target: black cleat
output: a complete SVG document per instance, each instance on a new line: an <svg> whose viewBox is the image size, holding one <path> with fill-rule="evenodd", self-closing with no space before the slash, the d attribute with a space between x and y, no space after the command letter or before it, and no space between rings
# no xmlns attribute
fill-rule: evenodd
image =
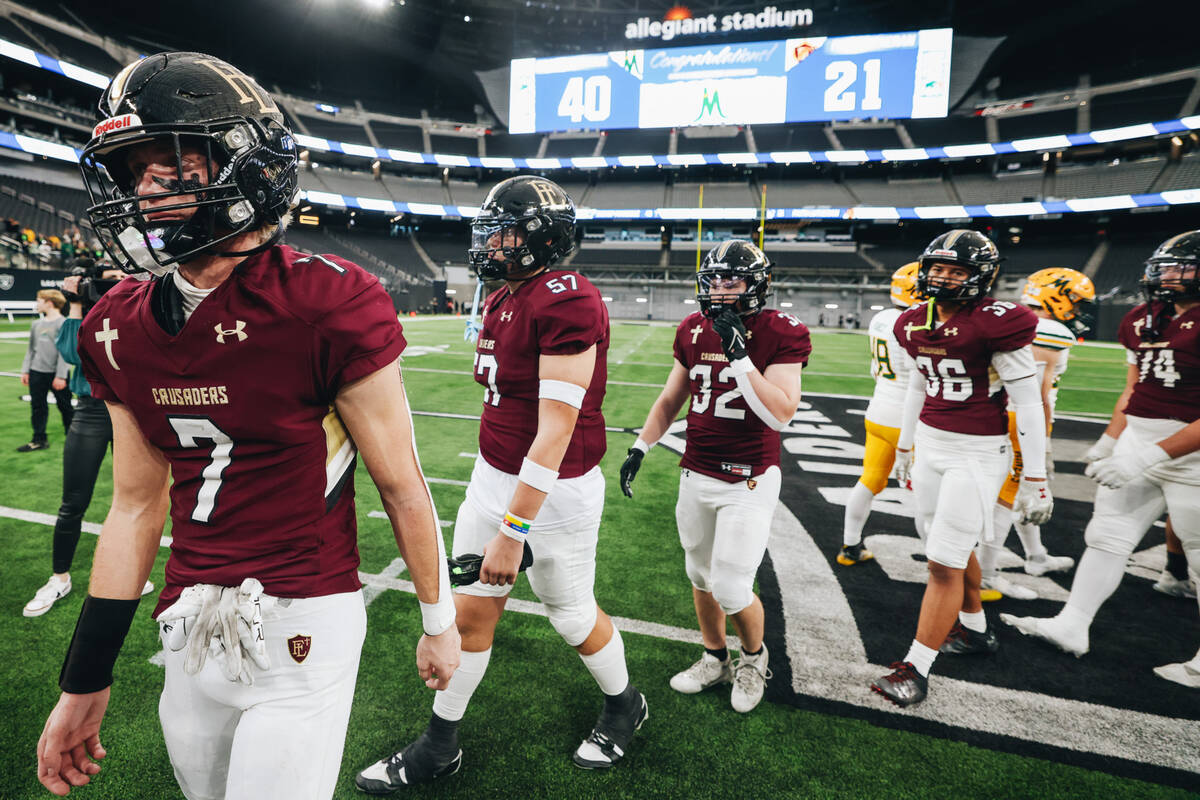
<svg viewBox="0 0 1200 800"><path fill-rule="evenodd" d="M426 737L424 733L420 738L401 751L379 761L358 773L355 779L356 786L365 793L376 795L390 794L404 787L428 782L456 773L462 765L462 749L458 750L450 761L439 764L428 754L429 750L423 746Z"/></svg>
<svg viewBox="0 0 1200 800"><path fill-rule="evenodd" d="M644 696L631 685L626 691L632 694L628 696L627 710L611 710L608 701L594 728L573 754L572 759L576 766L586 769L608 769L625 755L635 732L639 729L648 717L648 707Z"/></svg>
<svg viewBox="0 0 1200 800"><path fill-rule="evenodd" d="M985 632L980 633L967 628L957 621L938 651L942 654L958 655L995 653L999 647L998 640L993 629L989 626Z"/></svg>
<svg viewBox="0 0 1200 800"><path fill-rule="evenodd" d="M894 670L891 674L883 676L872 683L871 689L902 708L924 701L928 693L928 678L920 675L913 664L909 662L894 662L888 666Z"/></svg>
<svg viewBox="0 0 1200 800"><path fill-rule="evenodd" d="M838 563L844 566L851 566L874 558L873 553L865 548L861 541L858 545L843 545L836 559Z"/></svg>

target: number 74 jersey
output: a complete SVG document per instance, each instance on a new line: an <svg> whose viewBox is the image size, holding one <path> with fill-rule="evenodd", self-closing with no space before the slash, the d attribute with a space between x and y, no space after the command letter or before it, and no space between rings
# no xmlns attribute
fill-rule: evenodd
<svg viewBox="0 0 1200 800"><path fill-rule="evenodd" d="M1157 304L1154 309L1159 335L1152 339L1144 332L1150 307L1144 304L1133 309L1123 318L1118 335L1120 343L1126 347L1129 363L1138 368L1138 377L1126 409L1128 415L1154 419L1172 419L1190 423L1200 417L1200 307L1195 307L1184 313L1169 318L1163 306Z"/></svg>

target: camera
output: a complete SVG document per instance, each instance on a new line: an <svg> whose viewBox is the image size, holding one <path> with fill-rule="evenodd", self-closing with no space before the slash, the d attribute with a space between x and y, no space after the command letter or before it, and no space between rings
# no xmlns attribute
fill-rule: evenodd
<svg viewBox="0 0 1200 800"><path fill-rule="evenodd" d="M63 292L69 302L80 302L83 306L84 315L108 291L118 284L122 278L103 278L104 272L116 269L110 265L95 262L92 258L82 257L76 259L70 271L71 275L80 276L80 280L76 292Z"/></svg>

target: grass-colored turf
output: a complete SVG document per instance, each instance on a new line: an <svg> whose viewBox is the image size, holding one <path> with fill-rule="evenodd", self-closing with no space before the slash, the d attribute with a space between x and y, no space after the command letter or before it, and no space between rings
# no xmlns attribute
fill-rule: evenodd
<svg viewBox="0 0 1200 800"><path fill-rule="evenodd" d="M1053 798L1184 798L1187 792L1069 766L766 702L748 717L731 712L726 693L684 697L667 688L669 676L696 657L694 646L633 634L624 636L631 675L648 696L651 716L626 763L606 774L575 770L567 757L599 711L598 693L579 661L543 618L513 613L502 622L491 666L463 725L464 770L453 779L410 792L415 797L483 796L553 798L723 798L736 796L837 798L1022 797ZM73 572L77 589L43 617L29 620L19 610L49 574L50 527L0 517L0 546L5 555L0 603L0 799L17 800L47 796L35 780L35 744L45 716L55 701L58 670L83 594L96 537L84 535ZM612 432L603 469L609 480L598 558L597 598L614 615L691 628L695 622L674 525L676 461L663 452L645 460L633 503L621 496L614 477L632 435ZM418 681L412 659L420 619L413 596L387 590L369 607L369 627L337 797L354 798L353 772L412 738L428 719L431 695ZM147 800L178 797L156 718L162 671L147 660L160 648L146 608L126 642L102 736L111 753L97 782L71 796ZM469 376L471 346L463 342L461 319L405 320L409 345L446 349L406 359L409 400L416 411L477 415L481 393ZM29 438L28 407L16 378L0 379L0 505L53 514L59 502L62 434L52 410L50 450L24 455L13 450ZM614 324L605 412L610 426L639 427L670 367L673 327ZM1061 396L1061 413L1107 414L1123 382L1122 351L1086 345L1075 350ZM858 333L818 332L804 388L812 393L869 394L866 338ZM476 446L477 422L418 415L415 428L425 471L430 477L467 480ZM357 479L362 571L377 574L397 555L387 521L366 516L381 506L363 469ZM440 517L452 520L463 495L462 486L432 485ZM16 372L25 342L0 339L0 372ZM106 464L87 520L101 522L112 490ZM161 586L165 550L151 576ZM513 596L533 600L524 581ZM0 323L0 332L28 328Z"/></svg>

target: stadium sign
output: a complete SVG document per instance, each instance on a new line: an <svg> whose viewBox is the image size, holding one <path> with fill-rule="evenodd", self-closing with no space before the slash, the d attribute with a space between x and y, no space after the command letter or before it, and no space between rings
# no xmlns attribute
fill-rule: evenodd
<svg viewBox="0 0 1200 800"><path fill-rule="evenodd" d="M625 38L633 40L658 39L669 41L679 36L725 33L736 31L788 28L811 25L813 21L812 9L799 9L781 10L774 6L768 6L757 12L735 12L719 17L711 13L705 16L692 17L689 10L681 6L676 6L669 11L663 20L653 20L649 17L642 17L625 25Z"/></svg>

